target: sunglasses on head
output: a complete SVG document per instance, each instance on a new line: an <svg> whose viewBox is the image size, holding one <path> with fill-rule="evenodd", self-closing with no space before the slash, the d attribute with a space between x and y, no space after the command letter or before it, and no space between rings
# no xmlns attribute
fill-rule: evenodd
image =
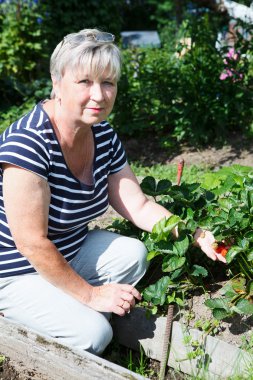
<svg viewBox="0 0 253 380"><path fill-rule="evenodd" d="M112 42L114 42L115 38L113 34L105 32L100 32L96 34L92 33L73 33L68 35L63 39L61 47L66 43L74 44L78 44L77 45L83 41L93 41L105 43Z"/></svg>

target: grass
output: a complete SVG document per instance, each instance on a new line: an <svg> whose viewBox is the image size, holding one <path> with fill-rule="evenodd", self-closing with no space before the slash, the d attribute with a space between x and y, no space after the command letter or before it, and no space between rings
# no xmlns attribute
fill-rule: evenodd
<svg viewBox="0 0 253 380"><path fill-rule="evenodd" d="M158 180L165 179L169 179L172 183L176 183L177 177L177 165L169 164L170 165L157 164L150 167L146 167L138 164L139 163L131 163L131 167L133 171L137 177L141 177L152 176ZM205 173L212 171L207 166L185 165L182 178L182 182L192 183L196 182L200 182Z"/></svg>

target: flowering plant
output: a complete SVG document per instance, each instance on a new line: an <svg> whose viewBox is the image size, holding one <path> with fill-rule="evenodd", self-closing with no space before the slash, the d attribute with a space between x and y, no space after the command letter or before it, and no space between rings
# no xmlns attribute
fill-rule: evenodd
<svg viewBox="0 0 253 380"><path fill-rule="evenodd" d="M237 66L239 65L240 57L240 52L235 50L234 48L230 48L227 54L226 53L226 57L223 61L225 65L225 69L224 70L220 75L220 80L224 80L228 78L232 78L233 82L234 81L242 80L243 76L243 75L239 70L238 72Z"/></svg>

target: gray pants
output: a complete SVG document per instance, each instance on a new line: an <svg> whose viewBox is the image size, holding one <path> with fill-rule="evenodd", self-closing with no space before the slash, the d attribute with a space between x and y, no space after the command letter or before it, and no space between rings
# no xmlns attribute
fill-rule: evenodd
<svg viewBox="0 0 253 380"><path fill-rule="evenodd" d="M38 273L26 275L9 277L0 279L0 310L8 319L24 325L46 336L56 338L58 342L69 346L88 351L95 354L101 354L112 338L112 330L109 320L110 315L98 312L84 305L43 279ZM92 285L99 285L112 282L117 283L126 283L134 285L141 279L147 269L146 248L139 240L121 236L117 234L103 230L95 230L88 233L87 238L76 257L70 262L73 269Z"/></svg>

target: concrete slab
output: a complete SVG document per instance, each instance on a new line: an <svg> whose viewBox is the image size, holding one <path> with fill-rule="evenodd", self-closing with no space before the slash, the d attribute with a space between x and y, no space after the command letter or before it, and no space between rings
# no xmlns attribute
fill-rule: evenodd
<svg viewBox="0 0 253 380"><path fill-rule="evenodd" d="M207 380L209 375L211 380L218 379L226 379L230 376L239 375L243 376L252 364L253 360L253 356L237 347L227 343L215 337L203 335L202 331L195 329L189 329L181 323L174 321L172 327L170 351L168 359L168 366L194 376L199 376L204 375ZM162 357L162 351L166 322L166 317L151 316L148 320L145 310L141 308L134 308L129 315L122 317L113 316L113 323L114 335L118 339L119 343L132 349L139 350L141 346L147 356L160 361ZM204 351L194 358L198 346Z"/></svg>

